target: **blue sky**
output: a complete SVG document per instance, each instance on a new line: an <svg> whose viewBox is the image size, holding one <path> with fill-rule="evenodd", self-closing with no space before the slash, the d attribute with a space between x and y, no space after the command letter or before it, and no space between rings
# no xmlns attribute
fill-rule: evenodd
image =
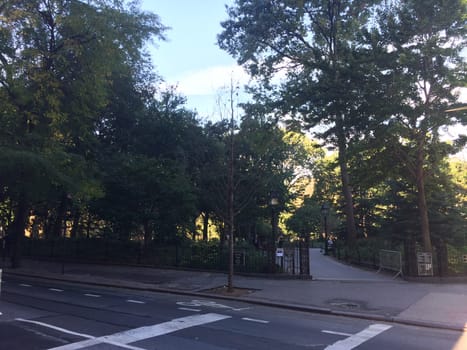
<svg viewBox="0 0 467 350"><path fill-rule="evenodd" d="M220 23L228 17L224 6L233 4L234 0L141 0L141 8L146 11L150 11L159 15L162 24L172 28L166 32L168 40L164 42L157 42L155 47L151 48L151 52L157 71L165 81L167 85L176 85L179 92L187 98L187 106L191 109L196 110L201 118L216 121L221 119L221 111L216 102L221 94L224 104L228 99L228 90L231 79L241 86L247 84L248 76L242 69L237 66L235 60L217 46L216 37L222 30ZM446 137L451 138L460 132L465 132L465 128L458 127L450 127ZM467 101L467 89L463 89L461 101ZM467 147L462 158L466 159L467 153Z"/></svg>
<svg viewBox="0 0 467 350"><path fill-rule="evenodd" d="M217 46L216 37L221 31L220 22L227 18L224 4L230 4L234 1L224 0L143 0L140 7L144 10L153 12L160 16L162 24L172 28L166 32L168 40L164 42L158 42L155 48L151 49L152 57L158 73L162 76L168 85L177 85L180 93L187 97L188 108L196 109L202 118L219 119L216 98L221 92L222 87L229 87L232 75L235 82L242 84L247 82L247 76L236 64L235 60Z"/></svg>

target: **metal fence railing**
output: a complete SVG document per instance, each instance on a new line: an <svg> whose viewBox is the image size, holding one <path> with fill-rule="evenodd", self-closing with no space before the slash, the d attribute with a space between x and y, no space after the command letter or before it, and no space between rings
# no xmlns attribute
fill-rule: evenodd
<svg viewBox="0 0 467 350"><path fill-rule="evenodd" d="M403 264L402 263L402 253L398 251L384 250L383 249L379 251L379 266L378 273L382 270L388 270L397 273L392 277L395 278L399 276L402 275Z"/></svg>
<svg viewBox="0 0 467 350"><path fill-rule="evenodd" d="M332 253L340 260L344 260L349 263L357 265L361 265L366 267L373 268L379 271L384 270L394 271L397 276L404 274L409 276L408 269L409 257L406 256L406 252L401 252L395 249L393 250L379 248L377 244L371 245L367 244L357 245L353 250L338 244ZM434 276L457 277L455 276L463 277L467 276L467 246L455 247L449 244L447 247L447 266L441 266L436 246L432 255L431 269ZM415 258L416 265L418 254ZM404 250L400 246L400 251ZM401 270L398 266L402 266ZM417 270L415 273L418 274Z"/></svg>
<svg viewBox="0 0 467 350"><path fill-rule="evenodd" d="M130 264L160 267L169 267L192 268L211 270L224 271L228 270L228 254L227 247L221 247L219 243L193 242L174 244L150 244L144 247L140 242L132 241L109 240L97 238L93 239L80 239L74 240L65 238L52 240L38 239L25 239L23 245L23 255L28 257L66 261L126 264ZM259 273L267 271L268 263L266 252L250 247L237 247L234 252L234 267L237 272L244 272Z"/></svg>

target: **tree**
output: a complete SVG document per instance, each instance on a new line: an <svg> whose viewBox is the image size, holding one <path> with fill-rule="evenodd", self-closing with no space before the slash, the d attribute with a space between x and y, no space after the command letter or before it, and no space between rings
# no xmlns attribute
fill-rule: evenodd
<svg viewBox="0 0 467 350"><path fill-rule="evenodd" d="M444 112L457 102L455 88L465 85L465 58L460 55L466 44L465 9L465 1L459 0L440 1L430 0L428 1L395 1L381 13L380 24L392 65L387 67L387 73L392 79L391 93L392 99L388 101L394 108L388 117L386 141L400 161L406 165L411 181L415 186L422 244L424 251L431 252L432 248L429 219L429 212L427 200L426 182L440 166L441 162L448 154L457 152L465 143L465 138L460 138L450 146L440 138L440 131L447 126L465 122L461 111L451 114Z"/></svg>
<svg viewBox="0 0 467 350"><path fill-rule="evenodd" d="M64 205L70 193L81 193L83 198L91 193L86 190L93 181L87 179L93 166L92 161L95 148L95 126L101 115L102 109L108 104L113 84L112 73L124 71L128 67L135 68L144 61L143 48L144 42L154 36L160 36L164 28L160 25L157 16L139 12L134 6L126 7L119 2L103 1L90 1L86 3L73 0L32 1L13 0L1 4L0 41L0 98L2 105L0 116L0 145L3 153L11 156L2 159L17 162L16 168L20 169L26 158L31 168L41 164L34 172L43 171L40 175L27 178L20 176L17 182L4 182L1 186L7 186L9 193L18 193L15 197L10 197L18 212L10 226L12 236L20 244L24 231L28 214L34 203L31 199L54 202L42 189L53 187L58 196L54 231L59 232L64 213ZM2 175L7 175L6 164L1 163ZM14 266L20 260L15 259ZM56 176L48 176L52 172Z"/></svg>
<svg viewBox="0 0 467 350"><path fill-rule="evenodd" d="M260 83L254 91L257 101L268 101L266 109L291 118L292 125L301 120L308 129L319 124L321 128L317 135L327 143L335 145L338 151L348 239L349 244L354 244L356 237L356 229L348 163L348 148L350 143L359 137L361 131L366 129L370 120L375 117L376 106L370 106L368 100L378 101L381 92L379 80L384 78L370 59L380 54L382 48L373 39L373 34L369 31L372 8L379 1L352 1L334 0L312 1L281 1L237 0L234 6L228 8L229 20L222 23L224 30L218 37L219 45L239 60ZM283 71L283 79L278 85L274 85L274 76Z"/></svg>
<svg viewBox="0 0 467 350"><path fill-rule="evenodd" d="M312 233L321 232L321 204L314 199L309 198L305 198L305 199L302 205L294 211L293 215L286 221L287 228L292 231L296 233L300 237L305 237Z"/></svg>

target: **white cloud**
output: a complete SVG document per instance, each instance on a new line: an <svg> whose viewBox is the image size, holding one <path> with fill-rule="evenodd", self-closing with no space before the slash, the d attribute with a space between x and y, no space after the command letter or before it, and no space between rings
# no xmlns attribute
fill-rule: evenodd
<svg viewBox="0 0 467 350"><path fill-rule="evenodd" d="M242 67L234 65L230 66L217 66L206 68L201 70L183 73L172 81L165 83L168 85L174 85L177 87L177 91L186 96L216 95L222 88L230 87L232 81L234 85L238 85L241 87L249 81L249 77Z"/></svg>

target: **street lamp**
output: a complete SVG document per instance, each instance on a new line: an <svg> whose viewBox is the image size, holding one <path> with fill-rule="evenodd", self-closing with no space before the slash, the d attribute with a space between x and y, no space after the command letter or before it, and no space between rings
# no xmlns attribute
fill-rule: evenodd
<svg viewBox="0 0 467 350"><path fill-rule="evenodd" d="M324 223L325 241L325 255L328 255L328 246L327 219L329 212L329 208L330 210L329 204L326 202L322 204L321 209L321 214L323 217Z"/></svg>
<svg viewBox="0 0 467 350"><path fill-rule="evenodd" d="M279 199L276 191L271 191L270 196L270 202L269 202L271 209L272 216L271 217L271 224L272 228L271 237L269 262L270 266L270 272L275 272L275 261L276 247L277 225L277 214L275 209L279 204Z"/></svg>

